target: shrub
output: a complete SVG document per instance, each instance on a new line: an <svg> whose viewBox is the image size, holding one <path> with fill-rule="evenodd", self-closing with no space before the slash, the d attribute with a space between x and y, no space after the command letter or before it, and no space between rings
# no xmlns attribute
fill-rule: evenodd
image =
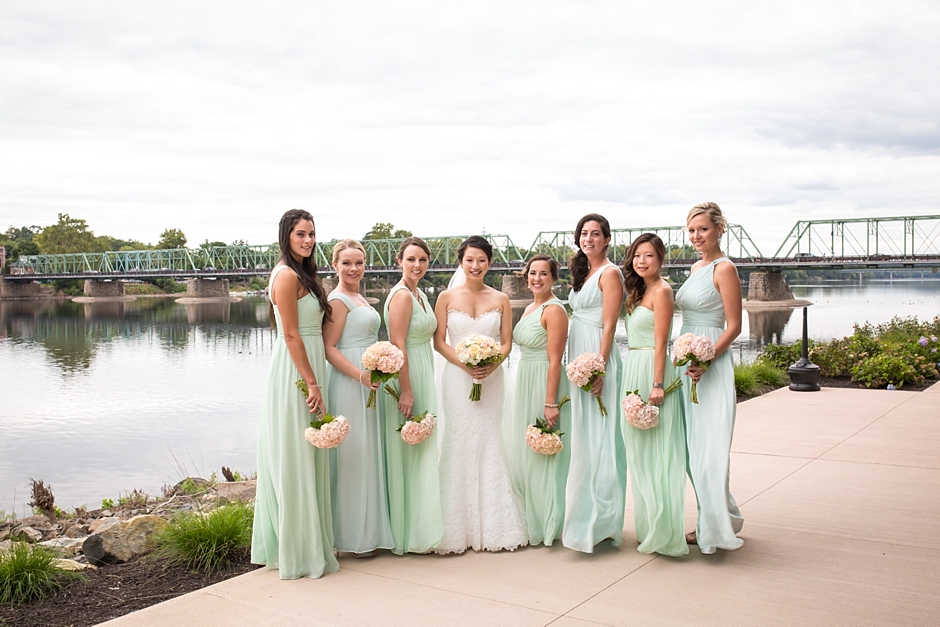
<svg viewBox="0 0 940 627"><path fill-rule="evenodd" d="M209 574L226 568L250 552L253 517L253 506L241 503L234 503L216 509L206 514L188 512L177 515L168 527L156 536L156 556L165 558L172 563L182 564L191 569Z"/></svg>
<svg viewBox="0 0 940 627"><path fill-rule="evenodd" d="M751 397L759 395L771 390L787 385L788 379L786 372L769 363L758 361L748 363L734 364L735 385L736 393L740 396Z"/></svg>
<svg viewBox="0 0 940 627"><path fill-rule="evenodd" d="M9 549L0 553L0 605L18 605L42 599L64 586L66 581L84 578L81 573L62 570L56 564L56 558L53 552L46 547L15 541Z"/></svg>
<svg viewBox="0 0 940 627"><path fill-rule="evenodd" d="M918 376L916 369L903 357L883 354L860 362L852 371L853 380L857 381L870 388L884 387L888 384L892 384L899 389L905 383L922 383L924 378Z"/></svg>

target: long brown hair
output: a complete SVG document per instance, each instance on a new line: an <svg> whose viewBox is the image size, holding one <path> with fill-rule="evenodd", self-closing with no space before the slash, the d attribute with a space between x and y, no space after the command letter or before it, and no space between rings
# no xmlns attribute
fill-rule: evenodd
<svg viewBox="0 0 940 627"><path fill-rule="evenodd" d="M586 215L579 220L574 233L577 251L568 264L572 279L572 287L575 292L580 291L585 281L590 270L590 266L588 258L580 249L580 234L585 224L590 221L596 221L600 226L605 239L611 237L611 232L608 220L604 217L595 213L591 213Z"/></svg>
<svg viewBox="0 0 940 627"><path fill-rule="evenodd" d="M643 243L652 243L661 265L665 262L666 254L666 249L660 237L653 233L644 233L634 239L629 248L622 269L623 270L625 293L626 297L625 306L628 314L632 313L639 304L645 294L646 288L645 280L633 269L633 261L637 248Z"/></svg>
<svg viewBox="0 0 940 627"><path fill-rule="evenodd" d="M326 293L317 276L316 252L315 248L310 256L299 261L295 259L290 250L290 236L296 225L300 220L307 220L314 224L313 216L307 211L300 209L291 209L282 216L279 225L279 240L280 258L289 268L295 272L302 285L317 298L325 320L331 320L331 307L328 302Z"/></svg>

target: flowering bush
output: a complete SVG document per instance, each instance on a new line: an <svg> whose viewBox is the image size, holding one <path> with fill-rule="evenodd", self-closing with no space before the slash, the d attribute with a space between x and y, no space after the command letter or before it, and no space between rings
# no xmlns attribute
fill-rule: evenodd
<svg viewBox="0 0 940 627"><path fill-rule="evenodd" d="M404 354L399 348L390 342L382 341L372 344L364 353L361 360L362 367L371 372L370 379L372 383L382 383L398 377L399 372L404 364ZM367 408L376 408L375 390L371 390L366 404Z"/></svg>
<svg viewBox="0 0 940 627"><path fill-rule="evenodd" d="M606 368L606 364L602 356L597 353L588 352L579 356L570 363L566 368L566 374L569 380L576 386L586 392L590 392L593 385L597 378L605 376ZM607 411L602 399L600 396L595 396L599 406L601 415L606 417Z"/></svg>

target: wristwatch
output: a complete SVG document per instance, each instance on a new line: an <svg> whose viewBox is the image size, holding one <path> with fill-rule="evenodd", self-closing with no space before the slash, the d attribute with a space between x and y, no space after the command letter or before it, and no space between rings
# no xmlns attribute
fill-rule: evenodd
<svg viewBox="0 0 940 627"><path fill-rule="evenodd" d="M652 384L654 388L661 388L663 387L662 383L653 381L653 384Z"/></svg>

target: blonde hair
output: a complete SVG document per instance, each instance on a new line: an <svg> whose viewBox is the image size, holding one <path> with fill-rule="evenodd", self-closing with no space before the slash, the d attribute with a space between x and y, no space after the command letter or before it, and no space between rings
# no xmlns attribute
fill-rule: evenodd
<svg viewBox="0 0 940 627"><path fill-rule="evenodd" d="M336 264L342 251L349 249L355 249L361 251L365 258L365 250L362 244L358 241L354 239L344 239L346 240L341 240L334 245L332 253L332 264Z"/></svg>
<svg viewBox="0 0 940 627"><path fill-rule="evenodd" d="M713 202L704 202L696 205L689 211L687 218L687 225L694 217L704 214L706 215L719 232L719 236L724 234L728 223L719 206Z"/></svg>

